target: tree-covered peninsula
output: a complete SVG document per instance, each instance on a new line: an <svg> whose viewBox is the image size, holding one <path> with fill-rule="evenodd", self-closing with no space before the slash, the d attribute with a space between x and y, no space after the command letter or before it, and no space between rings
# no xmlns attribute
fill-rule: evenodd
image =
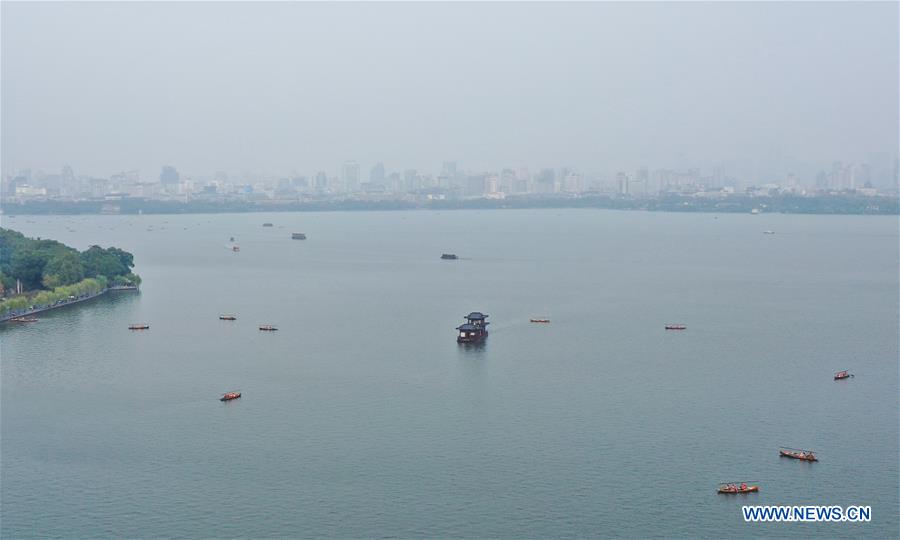
<svg viewBox="0 0 900 540"><path fill-rule="evenodd" d="M67 300L96 294L112 286L137 286L141 278L132 272L134 265L132 254L116 247L104 248L95 245L81 252L57 241L37 238L28 238L15 230L0 228L0 302L0 315L21 311L32 307L49 307Z"/></svg>

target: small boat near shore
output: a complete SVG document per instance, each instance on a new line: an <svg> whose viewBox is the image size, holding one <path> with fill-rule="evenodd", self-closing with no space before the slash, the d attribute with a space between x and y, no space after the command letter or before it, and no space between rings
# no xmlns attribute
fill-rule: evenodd
<svg viewBox="0 0 900 540"><path fill-rule="evenodd" d="M259 328L260 331L276 331L279 329L278 328L272 325L260 325Z"/></svg>
<svg viewBox="0 0 900 540"><path fill-rule="evenodd" d="M532 323L550 323L550 319L542 318L533 318L529 320Z"/></svg>
<svg viewBox="0 0 900 540"><path fill-rule="evenodd" d="M232 400L237 399L241 397L241 392L228 392L223 395L220 399L220 401L224 401L223 402Z"/></svg>
<svg viewBox="0 0 900 540"><path fill-rule="evenodd" d="M786 447L782 447L779 451L779 456L812 462L818 461L817 457L814 452L810 450L796 449Z"/></svg>
<svg viewBox="0 0 900 540"><path fill-rule="evenodd" d="M146 330L150 329L150 325L148 324L131 324L133 325L129 325L128 329L131 330Z"/></svg>
<svg viewBox="0 0 900 540"><path fill-rule="evenodd" d="M738 482L721 483L716 491L720 494L741 494L759 492L759 487L755 485L749 485L745 482L737 483Z"/></svg>
<svg viewBox="0 0 900 540"><path fill-rule="evenodd" d="M665 330L684 330L688 327L687 326L683 324L667 324L669 325L665 325Z"/></svg>
<svg viewBox="0 0 900 540"><path fill-rule="evenodd" d="M236 320L236 316L232 315L220 315L219 318L220 320L229 321L234 321Z"/></svg>
<svg viewBox="0 0 900 540"><path fill-rule="evenodd" d="M840 380L847 379L855 376L847 371L849 370L841 370L843 371L839 371L834 374L834 380Z"/></svg>
<svg viewBox="0 0 900 540"><path fill-rule="evenodd" d="M25 316L21 317L19 317L11 319L10 318L11 322L25 323L29 323L38 322L39 319L35 317Z"/></svg>

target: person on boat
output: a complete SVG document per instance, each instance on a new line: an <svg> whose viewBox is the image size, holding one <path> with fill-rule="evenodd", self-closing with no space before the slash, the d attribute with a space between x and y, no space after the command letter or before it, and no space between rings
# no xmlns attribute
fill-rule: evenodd
<svg viewBox="0 0 900 540"><path fill-rule="evenodd" d="M743 491L747 489L747 485L746 483L742 483L740 488L742 492Z"/></svg>

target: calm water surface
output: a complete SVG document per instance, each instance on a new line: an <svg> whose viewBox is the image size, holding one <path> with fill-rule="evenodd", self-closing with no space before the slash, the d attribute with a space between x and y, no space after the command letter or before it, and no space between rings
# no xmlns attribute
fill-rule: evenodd
<svg viewBox="0 0 900 540"><path fill-rule="evenodd" d="M550 210L532 211L253 214L168 216L4 217L3 226L77 246L114 245L133 252L144 283L141 294L118 293L42 316L39 323L2 328L0 487L3 537L603 537L838 536L898 537L898 424L898 221L896 217L683 214ZM874 518L869 524L745 525L739 507L746 504L871 504ZM490 313L491 336L483 347L458 347L453 330L472 309ZM761 493L731 498L714 493L719 481L756 481ZM818 450L821 462L810 464L777 457L779 444ZM244 398L224 404L216 398L228 390L242 390ZM839 368L857 373L849 382L831 380ZM149 332L129 332L128 323L150 322ZM665 323L687 323L685 332L665 332ZM456 252L462 260L440 261L441 252ZM279 332L259 332L258 324L277 324ZM237 322L218 321L219 313L236 313ZM529 324L530 317L549 317L550 325ZM226 248L232 235L242 250L237 254ZM291 241L293 231L308 233L307 241Z"/></svg>

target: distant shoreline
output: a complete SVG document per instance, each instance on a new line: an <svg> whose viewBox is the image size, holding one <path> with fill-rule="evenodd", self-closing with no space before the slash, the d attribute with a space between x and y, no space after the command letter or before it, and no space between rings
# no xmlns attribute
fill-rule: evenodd
<svg viewBox="0 0 900 540"><path fill-rule="evenodd" d="M437 210L569 209L601 209L690 213L750 213L755 210L760 213L835 215L900 215L900 198L893 196L838 195L805 197L793 195L781 195L766 197L740 195L724 197L669 196L649 198L598 196L558 197L513 196L502 199L436 199L420 201L396 200L354 200L266 202L234 200L205 201L201 200L183 202L136 198L116 200L3 202L0 206L4 215L70 215L205 214L283 212L374 211Z"/></svg>

